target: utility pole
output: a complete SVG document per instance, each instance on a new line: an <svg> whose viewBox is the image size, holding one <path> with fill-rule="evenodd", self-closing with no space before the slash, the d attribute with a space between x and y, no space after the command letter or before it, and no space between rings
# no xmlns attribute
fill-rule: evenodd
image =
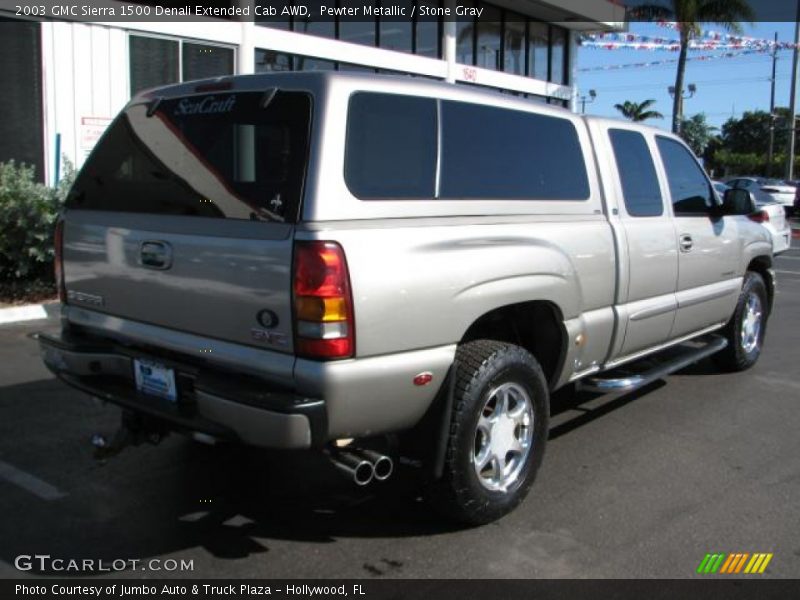
<svg viewBox="0 0 800 600"><path fill-rule="evenodd" d="M786 180L794 180L794 174L795 142L796 135L795 126L795 122L797 110L797 92L798 64L800 61L800 52L798 47L800 44L800 0L797 1L797 18L795 33L795 45L793 51L792 76L790 98L789 133L788 149L787 153Z"/></svg>
<svg viewBox="0 0 800 600"><path fill-rule="evenodd" d="M595 101L597 95L596 90L592 89L588 91L588 96L582 94L579 98L579 102L581 103L581 114L585 114L586 105Z"/></svg>
<svg viewBox="0 0 800 600"><path fill-rule="evenodd" d="M774 43L772 55L771 91L770 98L769 123L769 139L768 154L766 170L766 176L771 177L772 173L774 150L775 126L776 119L775 110L776 67L777 63L777 56L778 34L776 31L774 37Z"/></svg>

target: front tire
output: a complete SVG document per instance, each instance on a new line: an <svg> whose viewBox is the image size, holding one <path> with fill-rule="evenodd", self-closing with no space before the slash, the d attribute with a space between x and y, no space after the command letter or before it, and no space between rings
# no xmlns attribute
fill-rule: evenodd
<svg viewBox="0 0 800 600"><path fill-rule="evenodd" d="M760 356L766 331L768 312L768 298L765 284L763 278L758 273L747 271L743 285L733 316L723 331L729 345L723 350L715 355L715 360L719 366L725 370L734 372L747 370L754 365Z"/></svg>
<svg viewBox="0 0 800 600"><path fill-rule="evenodd" d="M542 460L548 432L549 398L546 379L536 359L524 349L510 344L489 340L478 340L460 345L456 355L456 378L450 429L443 476L432 488L430 496L435 506L445 515L465 523L477 525L494 521L514 509L526 496Z"/></svg>

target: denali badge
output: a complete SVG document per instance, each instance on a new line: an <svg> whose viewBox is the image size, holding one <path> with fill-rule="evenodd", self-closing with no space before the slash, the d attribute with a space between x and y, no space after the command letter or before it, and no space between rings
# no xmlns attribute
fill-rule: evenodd
<svg viewBox="0 0 800 600"><path fill-rule="evenodd" d="M104 298L103 296L91 294L73 290L67 290L67 297L68 301L96 306L104 306Z"/></svg>
<svg viewBox="0 0 800 600"><path fill-rule="evenodd" d="M262 342L273 345L285 347L289 343L286 334L272 332L261 329L254 328L250 330L252 338L256 341Z"/></svg>

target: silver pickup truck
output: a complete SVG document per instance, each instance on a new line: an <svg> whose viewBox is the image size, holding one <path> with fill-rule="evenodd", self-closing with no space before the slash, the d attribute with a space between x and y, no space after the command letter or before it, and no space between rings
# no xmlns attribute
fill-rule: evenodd
<svg viewBox="0 0 800 600"><path fill-rule="evenodd" d="M136 96L113 122L81 170L57 228L57 279L63 305L61 334L39 336L45 363L64 383L123 408L122 428L103 450L181 430L205 441L230 440L268 448L320 450L360 485L389 477L407 439L430 475L426 493L448 516L482 524L506 514L524 498L541 462L548 433L549 394L573 382L595 392L626 392L711 354L727 370L746 370L759 358L774 292L770 235L750 218L754 200L745 190L731 190L721 199L689 149L675 135L630 123L582 116L534 101L435 82L406 78L330 73L289 73L213 79L151 90ZM639 367L640 359L669 348L668 358Z"/></svg>

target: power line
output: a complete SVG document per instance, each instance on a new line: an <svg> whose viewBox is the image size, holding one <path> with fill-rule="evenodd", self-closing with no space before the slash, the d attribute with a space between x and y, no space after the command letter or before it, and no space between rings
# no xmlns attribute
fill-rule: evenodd
<svg viewBox="0 0 800 600"><path fill-rule="evenodd" d="M737 78L710 80L701 80L694 82L698 85L708 86L727 85L738 85L744 82L768 82L772 79L769 77L751 77L749 78ZM655 89L664 87L664 83L654 83L652 84L640 84L620 86L604 87L599 86L594 89L601 91L607 92L612 91L622 91L644 89ZM776 80L784 80L789 79L789 75L776 77Z"/></svg>

